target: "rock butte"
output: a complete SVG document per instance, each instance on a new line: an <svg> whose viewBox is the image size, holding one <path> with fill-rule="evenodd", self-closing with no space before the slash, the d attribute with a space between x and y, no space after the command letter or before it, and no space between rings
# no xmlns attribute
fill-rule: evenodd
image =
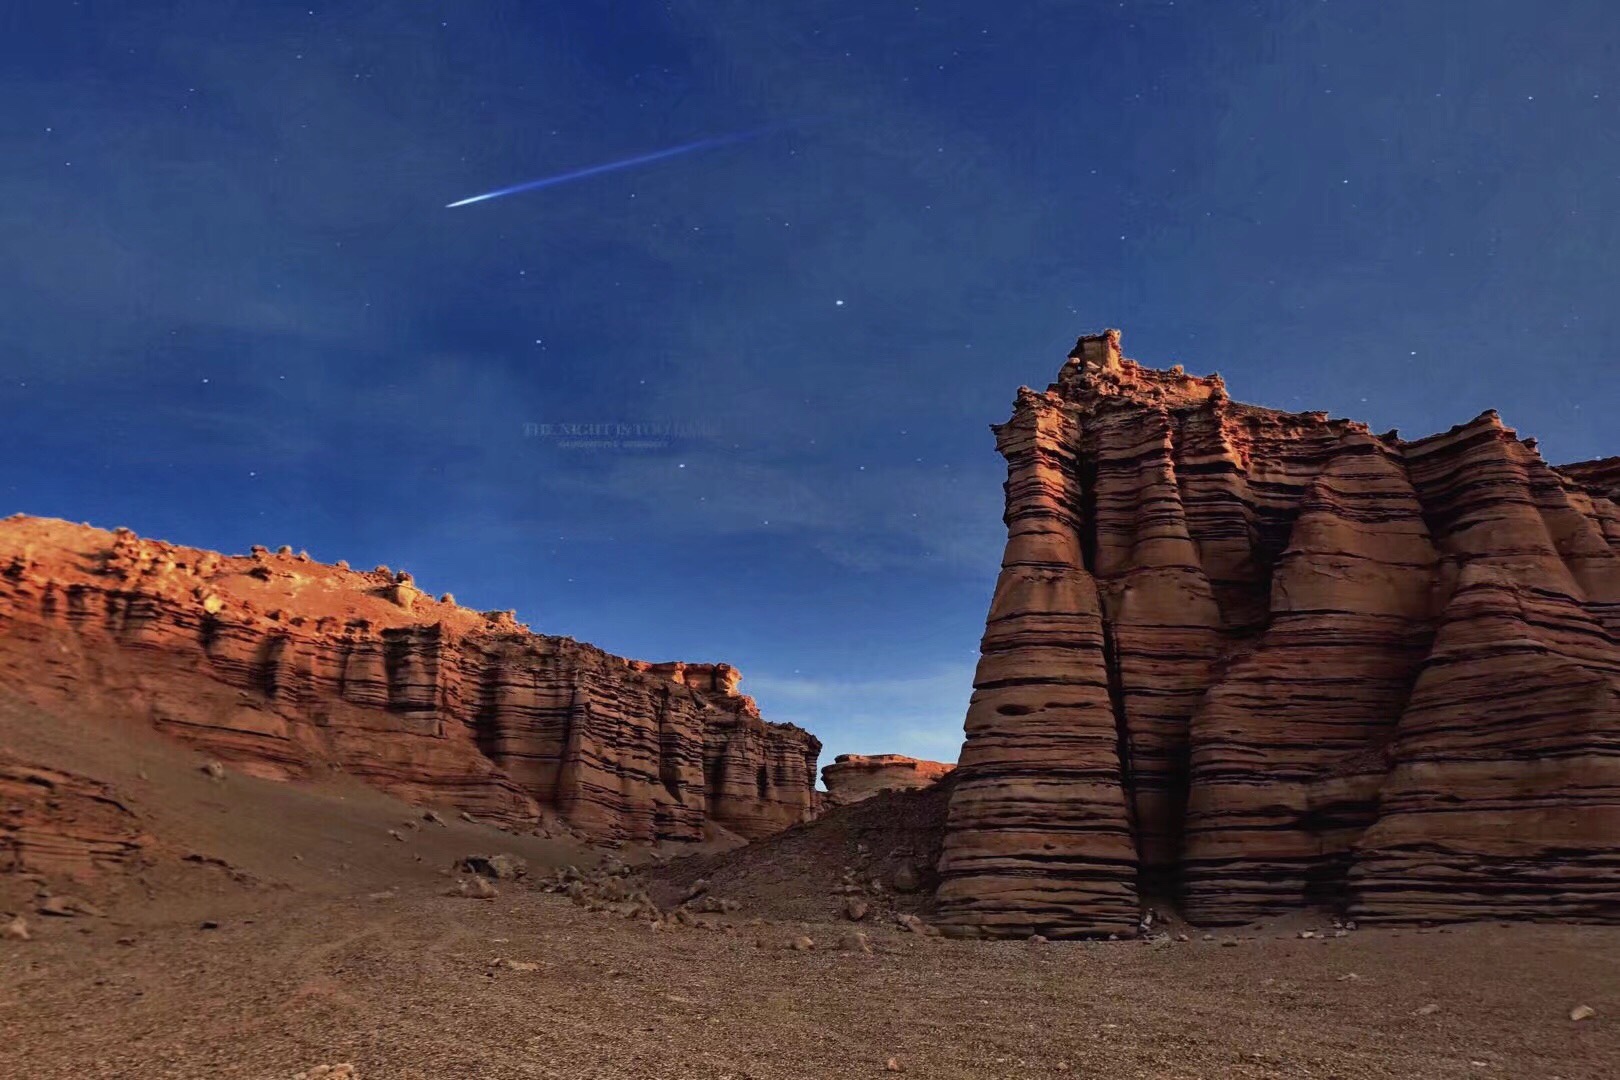
<svg viewBox="0 0 1620 1080"><path fill-rule="evenodd" d="M843 754L836 757L834 762L822 768L822 778L825 786L827 806L839 806L861 801L882 791L909 790L930 786L956 768L952 764L916 759L900 755L873 755Z"/></svg>
<svg viewBox="0 0 1620 1080"><path fill-rule="evenodd" d="M988 618L940 865L939 921L957 935L1134 933L1141 903L1178 901L1191 921L1226 925L1325 902L1366 921L1508 918L1617 921L1620 908L1620 458L1552 469L1492 411L1442 434L1409 442L1321 412L1287 413L1232 402L1220 378L1146 369L1120 355L1118 331L1082 338L1047 391L1019 390L1012 420L993 429L1008 464L1005 555Z"/></svg>
<svg viewBox="0 0 1620 1080"><path fill-rule="evenodd" d="M754 701L736 691L741 675L727 664L647 663L623 659L572 639L532 634L508 612L475 612L419 591L408 573L328 566L288 552L233 557L59 521L17 515L0 523L0 676L9 690L48 708L67 705L123 722L146 723L202 747L244 773L288 779L331 765L407 799L451 805L511 826L536 821L546 807L593 837L624 841L701 840L710 822L752 839L809 818L820 743L802 728L762 721ZM41 853L37 858L110 860L124 851L122 834L110 825L75 852ZM24 776L0 763L0 789Z"/></svg>

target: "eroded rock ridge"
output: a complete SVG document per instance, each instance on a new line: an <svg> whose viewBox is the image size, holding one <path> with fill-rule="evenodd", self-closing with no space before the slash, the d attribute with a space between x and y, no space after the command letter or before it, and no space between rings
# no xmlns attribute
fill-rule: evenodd
<svg viewBox="0 0 1620 1080"><path fill-rule="evenodd" d="M591 836L626 841L699 840L710 821L749 838L763 836L809 817L820 743L802 728L763 721L753 700L738 692L739 673L726 664L642 663L570 639L532 634L508 612L476 612L420 591L408 573L324 565L287 549L236 557L20 514L0 524L0 676L9 689L41 704L93 709L112 721L147 723L195 744L245 772L290 779L333 765L404 798L449 805L515 825L551 810Z"/></svg>
<svg viewBox="0 0 1620 1080"><path fill-rule="evenodd" d="M1012 419L993 429L1006 463L1007 548L987 622L943 854L940 920L960 934L1075 934L1134 933L1143 904L1173 899L1194 922L1231 924L1312 904L1340 905L1361 920L1512 918L1620 919L1620 461L1552 468L1491 411L1445 433L1409 442L1324 413L1287 413L1232 402L1221 379L1145 368L1120 355L1118 331L1082 338L1051 388L1019 391Z"/></svg>

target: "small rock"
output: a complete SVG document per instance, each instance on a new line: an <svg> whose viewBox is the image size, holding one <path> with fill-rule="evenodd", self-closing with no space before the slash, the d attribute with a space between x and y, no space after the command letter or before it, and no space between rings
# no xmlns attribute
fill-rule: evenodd
<svg viewBox="0 0 1620 1080"><path fill-rule="evenodd" d="M807 936L801 935L792 939L788 944L788 948L794 951L808 951L813 950L814 946L813 940Z"/></svg>
<svg viewBox="0 0 1620 1080"><path fill-rule="evenodd" d="M74 917L80 914L95 917L102 917L106 914L93 904L73 896L45 896L36 907L38 914L60 917Z"/></svg>
<svg viewBox="0 0 1620 1080"><path fill-rule="evenodd" d="M921 875L915 863L910 860L902 860L895 867L889 876L889 884L896 892L909 894L917 891L921 886Z"/></svg>
<svg viewBox="0 0 1620 1080"><path fill-rule="evenodd" d="M1413 1015L1426 1016L1435 1015L1441 1011L1441 1006L1436 1003L1428 1003L1415 1010Z"/></svg>
<svg viewBox="0 0 1620 1080"><path fill-rule="evenodd" d="M1238 944L1238 940L1231 938L1221 940L1222 947L1236 947Z"/></svg>
<svg viewBox="0 0 1620 1080"><path fill-rule="evenodd" d="M424 821L442 826L443 827L448 827L447 822L435 810L427 809L422 816Z"/></svg>
<svg viewBox="0 0 1620 1080"><path fill-rule="evenodd" d="M405 837L398 830L390 829L387 834L397 841L405 842Z"/></svg>
<svg viewBox="0 0 1620 1080"><path fill-rule="evenodd" d="M508 959L501 959L496 961L495 966L518 972L534 972L539 970L541 965L536 962L519 961Z"/></svg>
<svg viewBox="0 0 1620 1080"><path fill-rule="evenodd" d="M874 950L867 935L861 931L854 931L843 940L842 947L845 951L856 951L866 954L872 954Z"/></svg>
<svg viewBox="0 0 1620 1080"><path fill-rule="evenodd" d="M859 922L865 919L869 913L870 907L867 901L859 897L852 896L847 898L844 907L844 915L849 921Z"/></svg>
<svg viewBox="0 0 1620 1080"><path fill-rule="evenodd" d="M892 1073L901 1073L905 1071L905 1066L896 1057L889 1057L885 1064L885 1071Z"/></svg>
<svg viewBox="0 0 1620 1080"><path fill-rule="evenodd" d="M220 782L225 780L227 773L222 763L218 761L210 761L200 767L213 781Z"/></svg>
<svg viewBox="0 0 1620 1080"><path fill-rule="evenodd" d="M1184 933L1178 933L1175 937L1176 942L1186 943L1190 940L1189 936Z"/></svg>
<svg viewBox="0 0 1620 1080"><path fill-rule="evenodd" d="M1048 942L1048 939L1043 935L1037 933L1033 933L1027 939L1030 944L1044 944Z"/></svg>
<svg viewBox="0 0 1620 1080"><path fill-rule="evenodd" d="M499 892L493 884L481 876L473 876L460 882L450 891L450 895L483 900L493 900L499 896Z"/></svg>
<svg viewBox="0 0 1620 1080"><path fill-rule="evenodd" d="M1350 981L1355 981L1361 979L1358 973L1347 973L1338 977L1337 981L1343 982Z"/></svg>
<svg viewBox="0 0 1620 1080"><path fill-rule="evenodd" d="M911 932L921 935L926 933L926 925L918 916L908 913L904 913L896 916L895 920L898 925Z"/></svg>
<svg viewBox="0 0 1620 1080"><path fill-rule="evenodd" d="M476 818L466 811L462 811L459 816L464 821L471 824L479 824Z"/></svg>
<svg viewBox="0 0 1620 1080"><path fill-rule="evenodd" d="M199 929L204 930L211 930L218 929L220 925L216 920L204 920L199 925Z"/></svg>
<svg viewBox="0 0 1620 1080"><path fill-rule="evenodd" d="M16 915L0 931L0 937L11 940L29 941L32 936L25 919L20 915Z"/></svg>
<svg viewBox="0 0 1620 1080"><path fill-rule="evenodd" d="M1312 939L1316 937L1316 933L1311 930L1301 930L1298 936L1302 939Z"/></svg>
<svg viewBox="0 0 1620 1080"><path fill-rule="evenodd" d="M1596 1015L1596 1011L1592 1007L1583 1004L1572 1009L1569 1015L1571 1021L1580 1022L1591 1018Z"/></svg>
<svg viewBox="0 0 1620 1080"><path fill-rule="evenodd" d="M318 1065L308 1070L295 1074L294 1080L358 1080L359 1074L351 1063L343 1063L334 1065Z"/></svg>

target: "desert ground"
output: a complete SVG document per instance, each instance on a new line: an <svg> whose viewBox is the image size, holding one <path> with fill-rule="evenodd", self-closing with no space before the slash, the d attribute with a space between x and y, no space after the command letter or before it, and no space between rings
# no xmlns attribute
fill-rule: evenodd
<svg viewBox="0 0 1620 1080"><path fill-rule="evenodd" d="M906 845L904 814L873 814L830 834L813 826L745 851L681 861L630 849L610 854L636 865L653 893L683 890L700 874L741 907L692 925L648 923L589 909L541 886L559 866L586 869L609 854L566 837L517 836L446 814L446 824L423 823L422 811L335 775L294 784L204 772L204 758L163 737L47 716L12 700L0 701L0 749L39 764L69 767L112 786L149 831L151 848L141 867L124 878L67 883L14 874L2 883L0 911L22 915L30 938L0 940L0 1076L292 1078L322 1065L350 1064L359 1078L812 1078L903 1074L920 1077L1299 1078L1604 1078L1620 1073L1620 928L1520 924L1357 930L1335 937L1327 914L1211 933L1174 924L1166 941L964 942L906 931L881 901L860 925L846 919L827 882L839 880L841 851L884 841L871 822L889 817ZM452 863L466 854L521 855L531 870L487 901L453 894ZM39 915L40 899L72 889L101 914Z"/></svg>

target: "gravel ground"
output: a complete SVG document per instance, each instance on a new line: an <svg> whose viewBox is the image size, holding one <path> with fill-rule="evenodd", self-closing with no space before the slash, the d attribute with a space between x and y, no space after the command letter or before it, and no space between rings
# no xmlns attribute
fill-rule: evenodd
<svg viewBox="0 0 1620 1080"><path fill-rule="evenodd" d="M318 1064L353 1063L360 1078L819 1078L887 1074L889 1059L913 1077L1306 1078L1611 1078L1620 1074L1620 929L1496 924L1431 931L1361 930L1343 939L1301 940L1292 927L1152 947L1141 943L957 943L868 926L875 953L837 950L850 924L750 923L745 910L728 931L673 928L665 933L583 909L527 886L507 884L493 903L449 897L416 881L387 895L341 896L267 892L224 910L217 929L143 908L139 918L30 919L33 941L0 941L0 1076L289 1078ZM800 933L818 943L810 952L782 947ZM1572 1023L1569 1010L1585 1003L1598 1015Z"/></svg>

